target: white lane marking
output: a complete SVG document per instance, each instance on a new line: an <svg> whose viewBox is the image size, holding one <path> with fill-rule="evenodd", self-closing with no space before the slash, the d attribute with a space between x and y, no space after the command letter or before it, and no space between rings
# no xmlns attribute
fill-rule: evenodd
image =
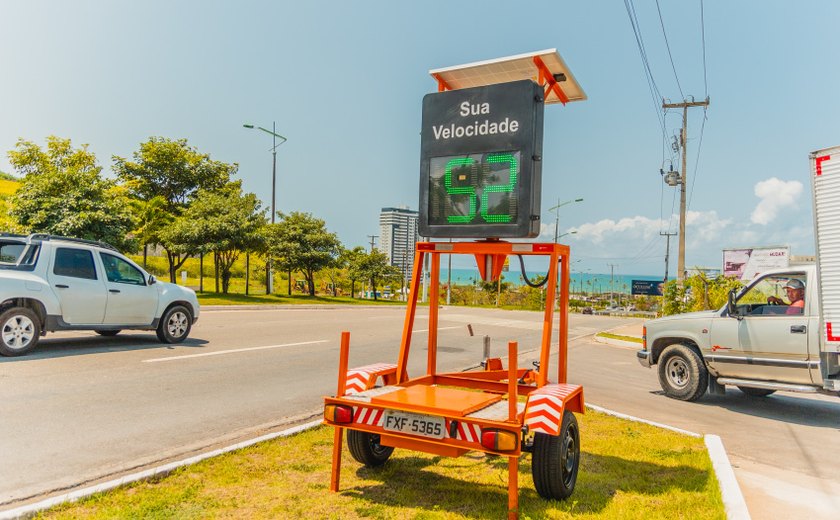
<svg viewBox="0 0 840 520"><path fill-rule="evenodd" d="M221 355L278 348L303 345L326 343L329 340L317 340L315 341L301 342L285 344L264 346L220 351L196 354L158 358L142 360L142 362L147 363L161 362L168 361L185 359Z"/></svg>
<svg viewBox="0 0 840 520"><path fill-rule="evenodd" d="M438 331L445 330L458 329L465 328L462 326L454 326L450 327L440 327L437 329ZM430 329L417 329L419 330L414 330L413 333L426 332L430 331L428 330Z"/></svg>

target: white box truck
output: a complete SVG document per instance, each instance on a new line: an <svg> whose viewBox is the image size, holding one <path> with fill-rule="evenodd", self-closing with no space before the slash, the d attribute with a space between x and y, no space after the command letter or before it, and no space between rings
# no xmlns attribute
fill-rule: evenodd
<svg viewBox="0 0 840 520"><path fill-rule="evenodd" d="M840 391L840 146L813 152L810 156L817 264L797 265L765 271L740 291L730 292L728 304L717 310L670 316L646 322L644 347L637 354L639 362L646 367L658 365L660 386L669 397L690 401L698 399L707 391L721 395L727 385L735 386L748 395L764 397L778 390L827 393L838 396Z"/></svg>

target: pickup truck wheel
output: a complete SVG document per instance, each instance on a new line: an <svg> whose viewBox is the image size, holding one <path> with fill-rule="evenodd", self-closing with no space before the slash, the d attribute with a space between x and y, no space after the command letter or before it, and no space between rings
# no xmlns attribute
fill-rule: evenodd
<svg viewBox="0 0 840 520"><path fill-rule="evenodd" d="M16 356L21 355L35 348L39 340L41 329L40 321L36 313L30 309L22 307L16 307L7 310L0 315L0 354L7 356Z"/></svg>
<svg viewBox="0 0 840 520"><path fill-rule="evenodd" d="M354 430L347 430L347 441L349 450L354 459L368 467L377 467L383 465L389 458L393 452L394 448L380 445L380 435Z"/></svg>
<svg viewBox="0 0 840 520"><path fill-rule="evenodd" d="M177 343L186 339L190 331L192 322L192 317L190 311L182 305L177 305L168 309L163 315L160 321L156 332L159 340L165 343Z"/></svg>
<svg viewBox="0 0 840 520"><path fill-rule="evenodd" d="M570 496L574 489L580 461L580 444L578 424L573 413L567 410L564 413L559 435L555 436L542 433L535 433L532 460L532 475L536 490L540 496L546 499L562 500Z"/></svg>
<svg viewBox="0 0 840 520"><path fill-rule="evenodd" d="M112 337L117 335L122 330L100 330L96 331L96 333L102 336L108 337Z"/></svg>
<svg viewBox="0 0 840 520"><path fill-rule="evenodd" d="M659 375L660 385L668 397L686 401L694 401L698 399L705 393L708 383L708 374L702 359L697 352L685 345L677 344L666 347L659 358Z"/></svg>
<svg viewBox="0 0 840 520"><path fill-rule="evenodd" d="M764 389L738 386L738 389L745 394L749 396L756 397L766 397L774 393L777 390L768 389Z"/></svg>

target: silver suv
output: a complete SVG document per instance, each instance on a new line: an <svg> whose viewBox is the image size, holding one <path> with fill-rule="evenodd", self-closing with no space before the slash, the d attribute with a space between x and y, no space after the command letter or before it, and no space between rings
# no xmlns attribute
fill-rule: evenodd
<svg viewBox="0 0 840 520"><path fill-rule="evenodd" d="M155 330L160 342L177 343L186 339L199 314L199 304L194 291L171 283L161 282L106 243L40 234L26 236L2 234L0 238L0 354L7 356L21 355L33 349L46 332L65 330L91 330L105 336L113 336L124 330Z"/></svg>

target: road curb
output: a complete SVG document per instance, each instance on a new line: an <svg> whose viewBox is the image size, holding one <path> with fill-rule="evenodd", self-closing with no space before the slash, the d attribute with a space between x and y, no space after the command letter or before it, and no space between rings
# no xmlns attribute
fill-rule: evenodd
<svg viewBox="0 0 840 520"><path fill-rule="evenodd" d="M262 442L299 433L317 427L323 423L320 419L277 432L271 433L215 450L101 483L6 511L0 511L0 520L13 520L30 518L40 512L63 503L74 502L94 494L111 490L124 485L158 476L163 476L181 467L188 466L207 459L244 448ZM592 404L585 404L588 409L619 418L646 424L696 438L703 437L720 487L726 513L728 520L751 520L746 504L720 437L715 435L702 435L694 432L620 413Z"/></svg>
<svg viewBox="0 0 840 520"><path fill-rule="evenodd" d="M750 520L750 515L744 498L720 437L716 435L706 435L704 440L719 483L726 513L729 520Z"/></svg>
<svg viewBox="0 0 840 520"><path fill-rule="evenodd" d="M323 422L319 419L278 432L267 434L222 448L132 474L67 493L54 496L44 500L5 511L0 511L0 520L13 520L30 518L40 512L60 504L74 502L100 492L108 491L127 484L155 477L166 475L179 468L191 465L210 458L247 447L262 442L299 433L317 427Z"/></svg>
<svg viewBox="0 0 840 520"><path fill-rule="evenodd" d="M642 423L665 429L697 438L703 437L721 492L726 514L727 520L751 520L748 508L722 442L719 436L710 434L703 435L660 423L647 420L617 412L592 404L586 404L586 407L598 412L628 420Z"/></svg>
<svg viewBox="0 0 840 520"><path fill-rule="evenodd" d="M594 338L595 342L632 349L636 350L641 349L642 344L637 342L599 336L595 333Z"/></svg>

